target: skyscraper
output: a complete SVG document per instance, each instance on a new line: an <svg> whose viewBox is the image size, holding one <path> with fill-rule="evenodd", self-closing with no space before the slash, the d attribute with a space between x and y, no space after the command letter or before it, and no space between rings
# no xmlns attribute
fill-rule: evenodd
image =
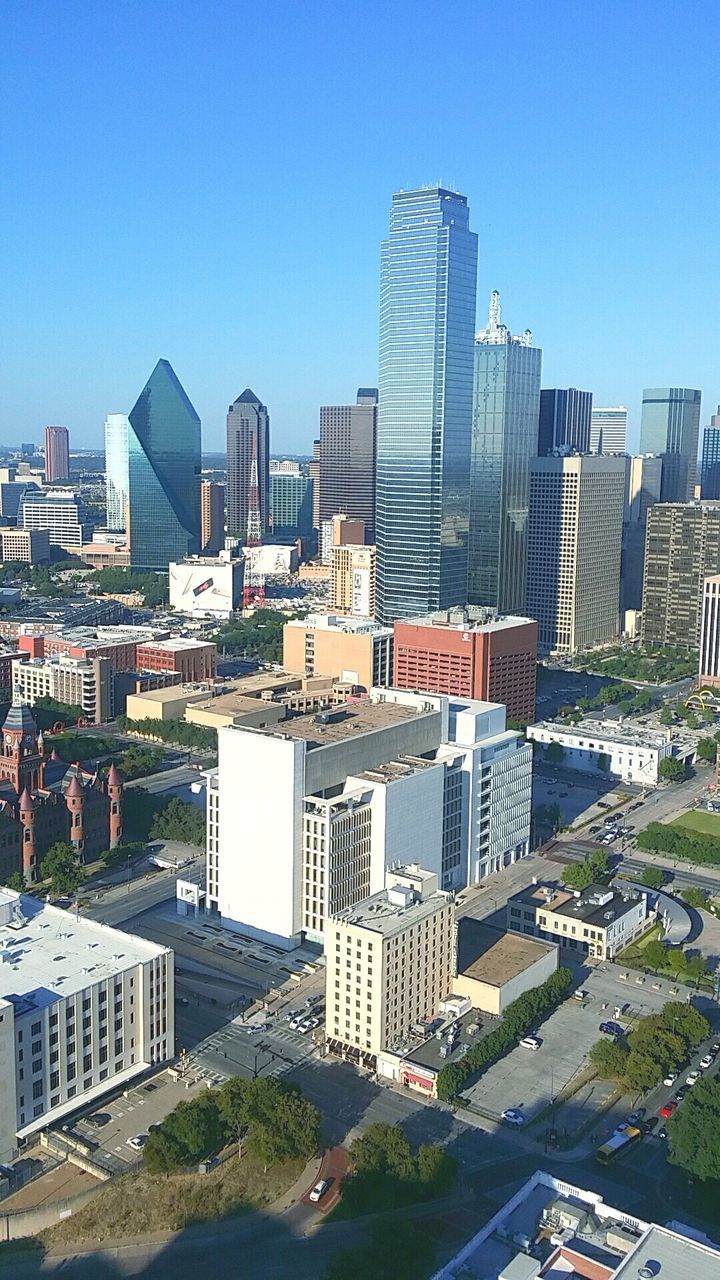
<svg viewBox="0 0 720 1280"><path fill-rule="evenodd" d="M624 405L614 407L593 407L591 412L590 451L599 454L625 454L627 423L627 409Z"/></svg>
<svg viewBox="0 0 720 1280"><path fill-rule="evenodd" d="M210 481L203 481L200 486L201 524L200 546L201 554L210 555L217 554L223 546L224 540L225 514L225 485Z"/></svg>
<svg viewBox="0 0 720 1280"><path fill-rule="evenodd" d="M323 406L320 410L320 520L329 519L334 515L343 513L363 520L371 532L374 527L375 493L375 458L378 391L374 388L359 388L355 405Z"/></svg>
<svg viewBox="0 0 720 1280"><path fill-rule="evenodd" d="M309 476L301 472L298 467L298 472L270 471L272 523L274 535L281 533L291 537L308 537L312 529L313 483Z"/></svg>
<svg viewBox="0 0 720 1280"><path fill-rule="evenodd" d="M247 534L251 462L253 453L252 442L254 437L257 463L259 501L262 533L266 533L269 526L270 498L269 471L269 412L248 387L229 407L227 417L227 459L226 516L228 534L246 540Z"/></svg>
<svg viewBox="0 0 720 1280"><path fill-rule="evenodd" d="M618 636L621 550L625 478L625 459L590 456L540 457L531 463L527 607L529 615L538 621L538 653L567 653L613 640Z"/></svg>
<svg viewBox="0 0 720 1280"><path fill-rule="evenodd" d="M640 610L642 606L643 582L647 518L650 508L661 500L663 461L661 457L648 455L625 457L625 493L621 573L621 613L630 610Z"/></svg>
<svg viewBox="0 0 720 1280"><path fill-rule="evenodd" d="M521 612L525 608L527 547L529 464L537 451L542 352L533 346L530 330L515 338L501 321L500 296L496 290L491 296L488 327L477 334L475 341L474 384L468 582L468 599L471 603L488 605L503 612Z"/></svg>
<svg viewBox="0 0 720 1280"><path fill-rule="evenodd" d="M45 426L45 476L46 482L67 481L70 477L69 454L69 434L66 426Z"/></svg>
<svg viewBox="0 0 720 1280"><path fill-rule="evenodd" d="M467 588L469 505L473 375L473 336L476 298L477 236L469 230L467 198L439 187L397 192L392 199L389 237L382 245L381 264L379 394L376 469L377 615L384 622L466 602Z"/></svg>
<svg viewBox="0 0 720 1280"><path fill-rule="evenodd" d="M701 471L701 498L715 500L720 499L720 405L717 412L711 416L710 424L704 428L703 437Z"/></svg>
<svg viewBox="0 0 720 1280"><path fill-rule="evenodd" d="M198 552L200 533L199 477L201 466L201 429L199 417L168 361L160 359L131 412L128 421L128 520L132 568L167 570L168 563Z"/></svg>
<svg viewBox="0 0 720 1280"><path fill-rule="evenodd" d="M640 444L640 453L663 454L662 502L685 502L693 499L696 480L701 394L699 390L683 388L656 388L643 390Z"/></svg>
<svg viewBox="0 0 720 1280"><path fill-rule="evenodd" d="M126 414L108 414L105 423L106 522L108 529L115 531L122 531L126 530L128 493L129 481L128 440L129 420Z"/></svg>
<svg viewBox="0 0 720 1280"><path fill-rule="evenodd" d="M538 456L546 456L556 451L575 452L582 454L590 452L592 392L570 388L566 389L543 389L540 394L540 404Z"/></svg>
<svg viewBox="0 0 720 1280"><path fill-rule="evenodd" d="M319 530L320 526L320 441L317 439L313 441L313 454L308 466L308 474L312 482L313 489L312 506L312 525L313 529Z"/></svg>
<svg viewBox="0 0 720 1280"><path fill-rule="evenodd" d="M720 505L693 503L662 503L654 506L648 511L642 611L642 638L644 643L698 648L700 642L703 584L706 577L720 573Z"/></svg>

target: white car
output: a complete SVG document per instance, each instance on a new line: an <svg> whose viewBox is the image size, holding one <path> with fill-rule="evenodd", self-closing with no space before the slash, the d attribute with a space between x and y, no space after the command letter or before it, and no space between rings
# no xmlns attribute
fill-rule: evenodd
<svg viewBox="0 0 720 1280"><path fill-rule="evenodd" d="M525 1123L525 1117L519 1110L511 1108L501 1111L501 1120L507 1124L512 1126L519 1127Z"/></svg>
<svg viewBox="0 0 720 1280"><path fill-rule="evenodd" d="M308 1018L301 1021L298 1025L296 1029L300 1034L307 1034L311 1029L311 1025L313 1020Z"/></svg>
<svg viewBox="0 0 720 1280"><path fill-rule="evenodd" d="M147 1140L147 1134L143 1133L129 1138L126 1141L126 1145L134 1151L138 1152L142 1150Z"/></svg>
<svg viewBox="0 0 720 1280"><path fill-rule="evenodd" d="M666 1086L670 1086L677 1080L678 1076L678 1072L669 1072L667 1076L664 1078L663 1083Z"/></svg>
<svg viewBox="0 0 720 1280"><path fill-rule="evenodd" d="M312 1189L309 1195L310 1202L317 1203L327 1191L329 1188L330 1184L329 1180L321 1179Z"/></svg>
<svg viewBox="0 0 720 1280"><path fill-rule="evenodd" d="M701 1076L701 1072L697 1069L693 1069L686 1078L686 1085L691 1086L698 1082Z"/></svg>
<svg viewBox="0 0 720 1280"><path fill-rule="evenodd" d="M711 1053L707 1053L702 1059L700 1063L700 1068L704 1070L709 1069L713 1065L714 1059L713 1055Z"/></svg>
<svg viewBox="0 0 720 1280"><path fill-rule="evenodd" d="M519 1041L519 1046L533 1051L537 1051L541 1047L542 1041L540 1038L531 1035L523 1038Z"/></svg>

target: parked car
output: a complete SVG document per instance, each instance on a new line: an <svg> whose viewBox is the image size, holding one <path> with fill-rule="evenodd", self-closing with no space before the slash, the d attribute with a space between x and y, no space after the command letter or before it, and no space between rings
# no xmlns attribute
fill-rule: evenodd
<svg viewBox="0 0 720 1280"><path fill-rule="evenodd" d="M501 1120L510 1126L521 1127L525 1122L525 1116L518 1109L508 1108L501 1112Z"/></svg>
<svg viewBox="0 0 720 1280"><path fill-rule="evenodd" d="M701 1070L706 1070L712 1066L714 1061L714 1057L711 1053L707 1053L701 1060L700 1065Z"/></svg>
<svg viewBox="0 0 720 1280"><path fill-rule="evenodd" d="M594 825L589 828L589 830L590 834L594 834L598 832L601 829L599 825Z"/></svg>
<svg viewBox="0 0 720 1280"><path fill-rule="evenodd" d="M326 1193L330 1186L330 1181L326 1179L320 1179L312 1189L309 1195L310 1202L317 1203Z"/></svg>
<svg viewBox="0 0 720 1280"><path fill-rule="evenodd" d="M660 1109L660 1115L664 1118L670 1118L677 1109L678 1104L676 1101L671 1099L666 1102Z"/></svg>
<svg viewBox="0 0 720 1280"><path fill-rule="evenodd" d="M720 1052L720 1042L715 1042L711 1047L710 1052L712 1053L713 1057L717 1056Z"/></svg>
<svg viewBox="0 0 720 1280"><path fill-rule="evenodd" d="M533 1051L537 1051L541 1047L542 1041L540 1038L531 1035L522 1038L519 1042L519 1046Z"/></svg>
<svg viewBox="0 0 720 1280"><path fill-rule="evenodd" d="M103 1127L111 1121L112 1117L109 1113L99 1112L87 1117L87 1122L95 1128L99 1128Z"/></svg>
<svg viewBox="0 0 720 1280"><path fill-rule="evenodd" d="M657 1137L662 1140L667 1140L668 1134L667 1128L664 1124L657 1132Z"/></svg>
<svg viewBox="0 0 720 1280"><path fill-rule="evenodd" d="M677 1103L682 1102L688 1090L687 1085L683 1085L675 1092L674 1099Z"/></svg>
<svg viewBox="0 0 720 1280"><path fill-rule="evenodd" d="M657 1116L653 1116L644 1121L642 1125L642 1129L645 1134L650 1134L655 1130L659 1123L659 1119Z"/></svg>
<svg viewBox="0 0 720 1280"><path fill-rule="evenodd" d="M689 1074L686 1078L686 1085L690 1087L697 1083L701 1076L700 1070L694 1068Z"/></svg>
<svg viewBox="0 0 720 1280"><path fill-rule="evenodd" d="M631 1125L635 1125L645 1117L647 1108L641 1107L632 1111L628 1117L628 1123Z"/></svg>
<svg viewBox="0 0 720 1280"><path fill-rule="evenodd" d="M677 1080L678 1076L678 1072L669 1072L667 1076L664 1078L663 1083L666 1086L671 1086Z"/></svg>
<svg viewBox="0 0 720 1280"><path fill-rule="evenodd" d="M312 1017L305 1020L305 1023L310 1031L314 1030L316 1028L320 1025L320 1019L316 1017Z"/></svg>
<svg viewBox="0 0 720 1280"><path fill-rule="evenodd" d="M599 1029L603 1034L614 1036L619 1036L624 1034L624 1028L619 1023L609 1020L600 1024Z"/></svg>
<svg viewBox="0 0 720 1280"><path fill-rule="evenodd" d="M305 1003L305 1007L308 1009L312 1008L313 1006L323 999L323 995L318 993L310 996L306 999Z"/></svg>
<svg viewBox="0 0 720 1280"><path fill-rule="evenodd" d="M138 1152L142 1150L147 1140L147 1134L144 1133L127 1138L126 1145L134 1151Z"/></svg>

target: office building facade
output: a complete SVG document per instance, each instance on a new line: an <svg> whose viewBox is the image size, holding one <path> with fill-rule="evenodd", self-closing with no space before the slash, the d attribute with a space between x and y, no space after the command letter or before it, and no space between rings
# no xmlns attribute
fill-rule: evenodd
<svg viewBox="0 0 720 1280"><path fill-rule="evenodd" d="M37 658L13 665L13 698L33 707L41 697L49 697L68 706L80 706L84 719L95 725L111 720L114 713L112 666L106 658L93 658L85 659L60 656L49 658Z"/></svg>
<svg viewBox="0 0 720 1280"><path fill-rule="evenodd" d="M625 480L625 459L587 456L537 458L531 465L527 613L538 621L538 651L542 654L571 653L616 639L619 629L620 572Z"/></svg>
<svg viewBox="0 0 720 1280"><path fill-rule="evenodd" d="M250 483L253 455L256 461L262 534L267 533L269 527L270 505L269 460L269 415L267 409L250 389L246 389L229 407L227 417L226 519L228 536L247 540Z"/></svg>
<svg viewBox="0 0 720 1280"><path fill-rule="evenodd" d="M301 715L264 729L229 726L218 730L217 803L209 807L208 845L215 863L208 863L209 904L227 928L289 948L305 937L321 941L327 917L382 889L386 869L401 861L418 860L448 889L472 883L526 855L529 845L533 750L518 734L507 730L504 707L484 702L377 688L366 698L318 714Z"/></svg>
<svg viewBox="0 0 720 1280"><path fill-rule="evenodd" d="M216 675L217 644L179 637L138 643L136 651L136 664L139 670L155 672L167 671L180 673L183 681L200 682L214 679Z"/></svg>
<svg viewBox="0 0 720 1280"><path fill-rule="evenodd" d="M225 516L225 485L211 481L202 481L200 489L201 523L200 546L201 554L208 555L217 555L224 546Z"/></svg>
<svg viewBox="0 0 720 1280"><path fill-rule="evenodd" d="M700 641L703 587L704 579L720 573L720 506L695 503L662 503L649 509L647 520L642 616L642 640L648 644L666 644L698 648Z"/></svg>
<svg viewBox="0 0 720 1280"><path fill-rule="evenodd" d="M394 625L394 657L392 683L395 688L420 690L504 704L509 720L532 721L535 715L537 648L537 622L525 617L493 615L491 611L471 607L431 615L421 618L398 620Z"/></svg>
<svg viewBox="0 0 720 1280"><path fill-rule="evenodd" d="M396 192L392 201L389 236L382 246L381 267L379 394L376 461L377 613L381 622L464 603L467 595L469 503L473 378L473 336L476 298L477 236L469 230L467 200L461 195L439 188Z"/></svg>
<svg viewBox="0 0 720 1280"><path fill-rule="evenodd" d="M6 1161L16 1156L19 1144L32 1138L42 1129L124 1087L133 1078L174 1056L174 961L172 951L141 938L70 913L3 887L0 891L0 920L12 965L5 965L6 983L0 990L0 1062L3 1084L0 1094L0 1159Z"/></svg>
<svg viewBox="0 0 720 1280"><path fill-rule="evenodd" d="M640 452L663 455L662 503L686 502L693 500L696 481L701 398L700 390L682 388L656 388L643 390L640 444Z"/></svg>
<svg viewBox="0 0 720 1280"><path fill-rule="evenodd" d="M273 534L285 534L291 537L309 537L313 526L313 483L309 476L302 474L298 468L297 472L271 471L270 476L272 522Z"/></svg>
<svg viewBox="0 0 720 1280"><path fill-rule="evenodd" d="M356 619L330 614L316 614L285 623L283 630L283 666L286 671L299 673L312 677L329 677L368 692L374 687L384 687L392 684L393 662L393 630L367 619Z"/></svg>
<svg viewBox="0 0 720 1280"><path fill-rule="evenodd" d="M537 452L542 352L531 345L533 336L527 331L515 338L501 322L499 293L492 294L488 327L477 335L475 343L472 450L471 464L468 584L467 598L472 604L483 605L505 612L518 612L525 608L527 554L529 464Z"/></svg>
<svg viewBox="0 0 720 1280"><path fill-rule="evenodd" d="M0 529L0 557L4 561L19 561L31 564L45 563L51 559L49 533L49 529L35 529L9 528Z"/></svg>
<svg viewBox="0 0 720 1280"><path fill-rule="evenodd" d="M701 686L720 686L720 574L715 574L704 578L703 586L699 673L698 680Z"/></svg>
<svg viewBox="0 0 720 1280"><path fill-rule="evenodd" d="M649 455L625 457L625 493L621 571L621 613L631 610L641 610L642 603L647 517L649 509L661 500L663 458Z"/></svg>
<svg viewBox="0 0 720 1280"><path fill-rule="evenodd" d="M201 466L201 431L200 420L169 362L160 359L131 411L128 420L128 529L132 569L166 570L169 562L198 552L200 531L199 479Z"/></svg>
<svg viewBox="0 0 720 1280"><path fill-rule="evenodd" d="M711 416L710 424L704 428L703 435L701 469L701 496L703 500L720 500L720 405L717 413Z"/></svg>
<svg viewBox="0 0 720 1280"><path fill-rule="evenodd" d="M110 414L106 419L104 428L105 440L106 508L106 525L110 531L127 531L127 510L129 487L129 461L128 444L129 420L126 414Z"/></svg>
<svg viewBox="0 0 720 1280"><path fill-rule="evenodd" d="M582 454L590 452L592 400L592 392L579 390L575 388L561 389L543 389L540 394L538 449L539 456L547 456L556 452L574 452Z"/></svg>
<svg viewBox="0 0 720 1280"><path fill-rule="evenodd" d="M68 428L64 426L46 426L44 435L45 445L45 478L47 483L68 481L70 477L69 436Z"/></svg>
<svg viewBox="0 0 720 1280"><path fill-rule="evenodd" d="M313 453L312 458L308 465L308 473L313 485L312 526L315 530L320 529L320 441L317 439L313 441Z"/></svg>
<svg viewBox="0 0 720 1280"><path fill-rule="evenodd" d="M331 565L331 609L335 612L361 618L373 618L375 614L376 592L376 548L371 546L347 544L333 546Z"/></svg>
<svg viewBox="0 0 720 1280"><path fill-rule="evenodd" d="M320 410L320 491L319 512L320 520L329 519L342 512L352 518L362 519L371 534L374 527L375 501L375 466L378 390L374 388L359 388L355 405L323 406Z"/></svg>
<svg viewBox="0 0 720 1280"><path fill-rule="evenodd" d="M70 490L49 490L44 493L29 488L23 497L19 513L19 524L26 531L46 530L50 546L58 546L77 554L89 537L89 527L85 522L85 508L79 496Z"/></svg>
<svg viewBox="0 0 720 1280"><path fill-rule="evenodd" d="M590 437L589 448L590 452L600 454L624 454L626 450L626 443L627 421L628 412L625 406L593 407L591 411Z"/></svg>

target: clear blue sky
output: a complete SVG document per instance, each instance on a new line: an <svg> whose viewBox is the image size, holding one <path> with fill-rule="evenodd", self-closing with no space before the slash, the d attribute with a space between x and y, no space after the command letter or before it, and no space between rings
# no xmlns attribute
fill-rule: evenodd
<svg viewBox="0 0 720 1280"><path fill-rule="evenodd" d="M2 9L0 130L3 342L0 352L0 441L38 440L44 423L67 423L73 445L99 445L105 413L129 410L159 356L169 358L203 420L204 448L223 448L226 405L249 384L270 408L274 450L309 450L321 403L345 402L377 378L378 254L393 189L442 180L467 194L480 243L479 314L491 288L501 288L506 322L517 332L529 325L544 351L544 384L593 389L596 404L628 403L636 431L643 385L687 385L703 389L703 422L720 400L719 108L717 63L720 11L717 0L516 0L512 3L349 0L8 0Z"/></svg>

